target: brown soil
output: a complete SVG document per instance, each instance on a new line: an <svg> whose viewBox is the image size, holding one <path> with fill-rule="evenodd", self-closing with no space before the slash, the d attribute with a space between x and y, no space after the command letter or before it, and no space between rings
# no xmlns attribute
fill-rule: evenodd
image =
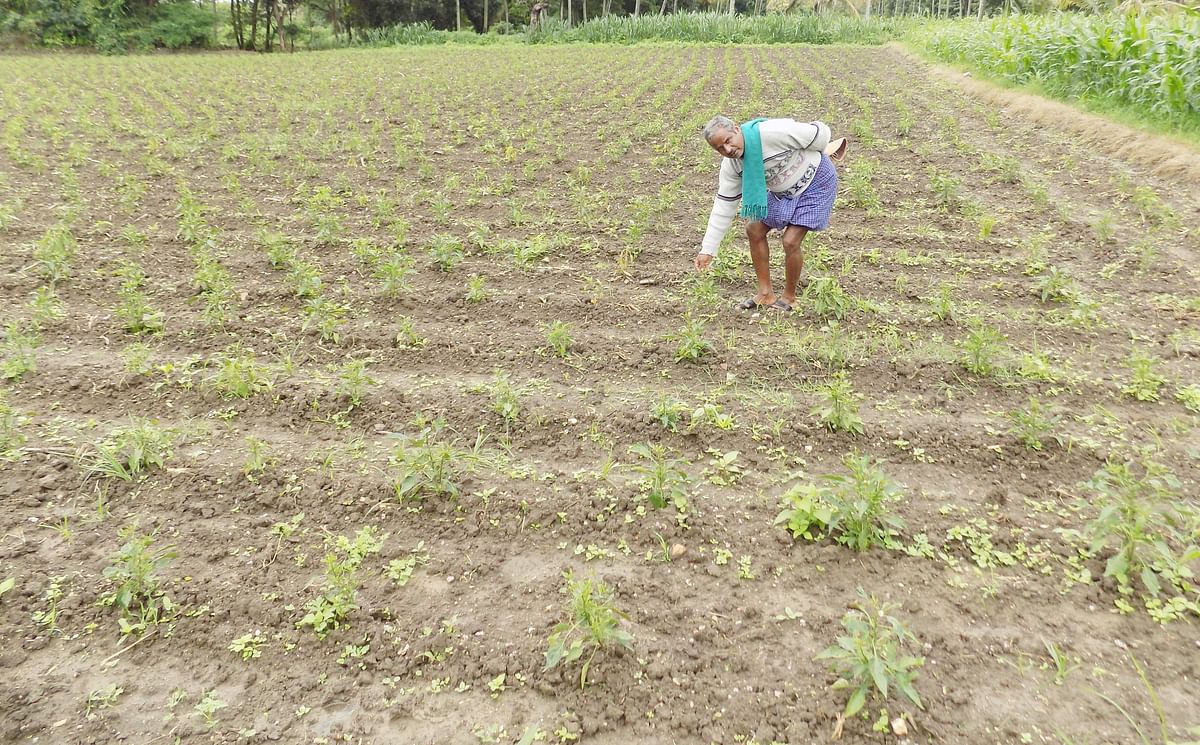
<svg viewBox="0 0 1200 745"><path fill-rule="evenodd" d="M360 51L274 57L0 58L0 94L14 114L0 158L0 207L12 207L0 258L6 322L29 324L39 277L33 246L74 204L78 252L71 277L56 287L66 315L43 324L34 369L6 387L24 441L0 467L0 579L15 577L15 589L0 598L0 741L54 743L451 743L516 742L533 726L550 742L628 743L828 742L846 699L817 653L834 643L857 588L891 602L916 639L923 710L894 698L843 724L842 743L1127 743L1160 732L1154 695L1173 739L1195 724L1200 639L1194 612L1160 625L1145 610L1140 582L1119 614L1116 581L1102 576L1111 547L1080 559L1077 531L1096 516L1086 482L1105 463L1152 455L1180 480L1172 501L1191 505L1200 476L1198 423L1175 393L1200 379L1196 259L1200 201L1185 199L1159 168L969 97L894 49L640 46ZM794 317L750 316L730 309L752 290L742 234L724 250L737 261L712 300L689 274L715 186L717 160L696 133L719 110L738 118L762 114L821 118L854 139L832 227L807 239L808 275L834 276L861 305L832 330L806 301ZM901 549L855 552L830 540L794 541L774 520L787 487L838 471L851 452L873 456L903 489ZM544 670L547 637L566 612L563 572L610 583L633 649L599 653L581 690L578 667ZM133 524L178 555L159 571L176 619L121 641L115 608L101 606L123 526ZM395 499L395 435L417 435L417 417L442 418L464 448L483 432L489 462L460 477L458 498ZM324 640L296 625L324 585L325 540L370 526L388 538L359 570L358 610ZM99 440L135 415L178 430L172 457L130 482L89 476L84 467ZM194 248L178 237L181 182L200 200L234 290L223 328L203 318ZM348 308L336 342L310 329L286 272L270 268L258 232L281 231L321 274L324 297ZM642 441L667 445L689 475L687 517L646 504L628 447ZM374 203L394 199L414 268L407 291L389 298L351 239L387 247L401 228ZM839 349L860 404L864 435L830 432L813 412ZM167 316L162 334L134 336L117 317L120 260L141 262L148 302ZM270 368L274 387L246 399L222 398L211 384L219 354L238 345ZM1041 452L1022 446L1005 415L1038 396L1060 416ZM958 362L975 318L1004 334L996 374L971 374ZM1123 396L1133 348L1152 354L1165 381L1157 403ZM1029 263L1040 259L1074 279L1076 300L1042 301ZM702 319L713 351L694 364L675 360L686 313ZM338 365L364 358L374 382L356 407L337 388ZM427 252L442 234L462 240L468 255L448 273L435 270ZM496 370L519 389L520 416L507 425L492 405ZM333 241L321 239L312 194L324 185L339 223ZM666 431L649 413L664 394L687 404L678 431ZM253 480L243 474L250 434L266 442L275 461ZM1040 351L1059 369L1057 383L1017 374L1023 355ZM733 416L733 428L688 427L688 413L706 402ZM543 323L566 321L574 343L566 360L548 350ZM383 569L417 551L429 557L401 587ZM871 729L882 709L909 717L907 738ZM865 209L856 174L873 162L879 211ZM734 450L743 476L720 483L709 461ZM507 254L542 239L552 248L526 269ZM229 644L252 632L262 637L261 657L243 661ZM1044 644L1060 647L1074 668L1058 685ZM211 728L193 709L207 691L224 704ZM934 180L958 179L958 196L940 208ZM53 626L44 617L52 578L63 588ZM130 370L131 342L146 343L152 365ZM483 302L464 300L469 276L485 276ZM932 300L947 287L952 316L938 321ZM271 527L302 512L297 531L283 539ZM407 318L424 343L396 342ZM687 552L663 562L662 542ZM89 694L121 688L111 705ZM1094 580L1069 581L1084 566Z"/></svg>

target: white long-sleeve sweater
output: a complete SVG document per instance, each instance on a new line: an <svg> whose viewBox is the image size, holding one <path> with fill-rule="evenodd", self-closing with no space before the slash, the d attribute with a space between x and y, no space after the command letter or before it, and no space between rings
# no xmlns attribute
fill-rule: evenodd
<svg viewBox="0 0 1200 745"><path fill-rule="evenodd" d="M759 126L767 190L781 197L794 197L804 192L812 182L821 161L821 153L829 142L831 135L829 127L821 121L802 123L789 118L764 120ZM742 191L743 160L739 158L724 158L720 168L718 189L702 244L701 253L716 256L720 245L737 213Z"/></svg>

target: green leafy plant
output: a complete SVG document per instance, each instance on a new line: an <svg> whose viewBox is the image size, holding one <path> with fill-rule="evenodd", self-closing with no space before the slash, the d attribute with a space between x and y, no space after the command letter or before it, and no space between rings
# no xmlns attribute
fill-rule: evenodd
<svg viewBox="0 0 1200 745"><path fill-rule="evenodd" d="M1127 364L1130 374L1126 382L1121 388L1122 393L1139 401L1158 401L1162 387L1166 382L1166 378L1156 371L1160 361L1141 349L1134 349L1127 360Z"/></svg>
<svg viewBox="0 0 1200 745"><path fill-rule="evenodd" d="M26 374L36 370L36 361L35 350L40 341L39 336L34 331L25 329L15 323L10 323L4 330L3 358L0 362L0 377L9 380L18 380Z"/></svg>
<svg viewBox="0 0 1200 745"><path fill-rule="evenodd" d="M1178 401L1189 411L1196 414L1200 414L1200 384L1192 384L1177 389L1175 396ZM0 434L0 443L3 443L3 435ZM0 423L0 433L3 432L3 427ZM0 449L3 449L1 444Z"/></svg>
<svg viewBox="0 0 1200 745"><path fill-rule="evenodd" d="M410 551L410 555L403 559L391 560L383 572L387 577L399 586L406 586L418 566L423 566L429 564L430 556L424 550L424 542L419 542L417 546Z"/></svg>
<svg viewBox="0 0 1200 745"><path fill-rule="evenodd" d="M1041 402L1037 396L1031 396L1026 407L1009 411L1006 415L1010 422L1008 433L1014 436L1027 448L1039 451L1044 448L1044 440L1049 436L1056 441L1061 442L1061 438L1051 434L1060 421L1062 417Z"/></svg>
<svg viewBox="0 0 1200 745"><path fill-rule="evenodd" d="M682 329L668 338L678 343L676 351L676 361L696 362L713 351L713 345L703 338L705 326L704 321L693 317L689 314L685 319L685 324Z"/></svg>
<svg viewBox="0 0 1200 745"><path fill-rule="evenodd" d="M1038 282L1038 290L1040 298L1043 303L1051 301L1071 301L1080 296L1080 290L1075 279L1056 267L1052 267L1040 276Z"/></svg>
<svg viewBox="0 0 1200 745"><path fill-rule="evenodd" d="M550 323L544 324L542 328L546 338L547 344L552 352L560 358L565 358L569 355L573 342L570 332L570 326L562 321L557 320Z"/></svg>
<svg viewBox="0 0 1200 745"><path fill-rule="evenodd" d="M138 474L152 467L161 468L172 454L171 448L178 436L175 430L157 425L151 421L133 418L131 425L116 428L104 439L96 445L90 456L85 456L88 474L130 481Z"/></svg>
<svg viewBox="0 0 1200 745"><path fill-rule="evenodd" d="M463 245L458 239L447 235L439 234L434 236L429 248L429 254L435 268L439 271L447 273L452 271L465 257Z"/></svg>
<svg viewBox="0 0 1200 745"><path fill-rule="evenodd" d="M77 243L68 225L60 224L49 229L36 244L33 253L34 262L39 274L53 286L71 277L72 266L77 252Z"/></svg>
<svg viewBox="0 0 1200 745"><path fill-rule="evenodd" d="M687 404L666 394L662 394L651 407L650 413L651 419L665 429L674 432L678 431L678 427L681 422L683 414L687 411Z"/></svg>
<svg viewBox="0 0 1200 745"><path fill-rule="evenodd" d="M1110 461L1083 485L1095 494L1089 503L1100 512L1084 529L1083 536L1089 542L1089 552L1113 551L1106 562L1104 576L1114 578L1123 594L1132 593L1132 580L1137 577L1151 595L1158 596L1164 585L1179 587L1194 576L1189 564L1200 558L1200 549L1178 527L1184 523L1176 498L1181 485L1177 478L1162 464L1145 457L1141 463ZM1172 543L1184 544L1178 552L1172 548Z"/></svg>
<svg viewBox="0 0 1200 745"><path fill-rule="evenodd" d="M411 290L408 280L413 271L413 261L404 255L393 254L375 264L374 276L380 280L380 289L385 296L393 298L399 297Z"/></svg>
<svg viewBox="0 0 1200 745"><path fill-rule="evenodd" d="M828 661L837 678L832 689L851 691L842 714L848 718L860 712L873 694L886 701L894 690L919 708L924 708L915 686L918 671L924 664L924 658L905 654L904 647L916 644L916 638L901 621L892 615L899 605L879 602L874 596L869 596L861 587L857 590L859 599L841 620L845 633L837 638L837 642L817 655L816 659Z"/></svg>
<svg viewBox="0 0 1200 745"><path fill-rule="evenodd" d="M691 413L688 431L692 432L702 427L707 426L723 431L730 431L734 429L736 424L732 416L724 412L718 404L711 402L706 402L696 407Z"/></svg>
<svg viewBox="0 0 1200 745"><path fill-rule="evenodd" d="M423 426L416 436L401 439L390 459L390 464L393 474L391 481L396 498L403 500L417 500L432 496L444 496L456 499L460 493L458 483L465 474L483 461L483 435L478 436L473 448L466 450L459 447L457 438L447 433L443 420L435 420Z"/></svg>
<svg viewBox="0 0 1200 745"><path fill-rule="evenodd" d="M205 379L208 385L224 398L249 398L260 392L268 391L274 386L274 379L268 367L258 362L253 352L240 347L234 347L225 352L215 355L207 361L206 366L215 370Z"/></svg>
<svg viewBox="0 0 1200 745"><path fill-rule="evenodd" d="M154 547L154 535L139 535L136 524L123 527L119 534L123 542L112 564L105 568L103 574L116 588L100 600L102 605L119 609L121 613L120 624L122 635L145 632L147 628L164 620L175 607L163 590L158 573L169 565L176 555L173 547Z"/></svg>
<svg viewBox="0 0 1200 745"><path fill-rule="evenodd" d="M1001 370L998 358L1001 352L1004 339L1003 335L993 327L978 319L971 321L971 328L967 338L959 343L962 350L960 362L965 369L977 375L991 375Z"/></svg>
<svg viewBox="0 0 1200 745"><path fill-rule="evenodd" d="M844 320L855 305L853 298L842 288L836 277L827 276L813 278L803 292L802 297L817 316L824 319L831 319Z"/></svg>
<svg viewBox="0 0 1200 745"><path fill-rule="evenodd" d="M25 418L12 408L8 400L8 393L0 388L0 460L6 460L18 456L20 448L26 440L26 436L20 431L20 427L25 423Z"/></svg>
<svg viewBox="0 0 1200 745"><path fill-rule="evenodd" d="M85 720L92 721L99 717L98 711L115 707L119 698L124 692L124 688L113 683L104 688L90 691L85 701Z"/></svg>
<svg viewBox="0 0 1200 745"><path fill-rule="evenodd" d="M906 527L903 519L891 512L892 506L904 497L901 489L870 457L849 454L842 461L849 473L823 475L818 482L795 485L782 496L782 509L774 523L785 525L794 538L817 540L826 534L834 536L837 541L857 551L864 551L876 545L889 546L895 544L895 537Z"/></svg>
<svg viewBox="0 0 1200 745"><path fill-rule="evenodd" d="M371 360L363 359L348 360L336 369L337 386L336 391L339 396L347 399L352 407L357 407L361 405L368 389L373 386L378 385L379 381L371 377L367 371L367 367Z"/></svg>
<svg viewBox="0 0 1200 745"><path fill-rule="evenodd" d="M592 662L599 651L617 648L632 650L632 635L622 627L622 621L629 617L616 607L613 600L613 590L602 581L590 579L576 580L570 572L564 575L567 582L564 592L569 596L568 619L556 625L548 639L548 648L545 654L547 671L562 664L570 665L584 658L580 673L580 688L585 687Z"/></svg>
<svg viewBox="0 0 1200 745"><path fill-rule="evenodd" d="M515 425L520 419L522 410L519 391L517 387L513 385L507 374L498 370L494 375L489 387L492 398L492 411L501 417L507 426Z"/></svg>
<svg viewBox="0 0 1200 745"><path fill-rule="evenodd" d="M821 401L812 411L830 431L839 431L860 434L864 433L864 425L859 414L858 401L860 397L853 390L852 384L844 371L839 371L823 386L818 391Z"/></svg>
<svg viewBox="0 0 1200 745"><path fill-rule="evenodd" d="M229 645L228 649L238 655L243 660L247 661L261 657L261 647L266 642L266 638L257 632L250 632L233 640Z"/></svg>
<svg viewBox="0 0 1200 745"><path fill-rule="evenodd" d="M962 180L951 174L931 167L929 171L930 189L933 194L935 204L940 210L945 211L959 208L962 203Z"/></svg>
<svg viewBox="0 0 1200 745"><path fill-rule="evenodd" d="M326 539L327 550L323 560L325 568L325 586L322 594L308 601L305 605L306 615L296 623L297 628L310 627L321 640L333 631L347 625L350 614L357 609L358 571L366 558L380 552L387 535L380 536L375 528L369 526L358 530L353 539L340 535Z"/></svg>
<svg viewBox="0 0 1200 745"><path fill-rule="evenodd" d="M468 277L466 285L466 291L465 298L468 303L480 303L487 299L486 281L486 277L476 274Z"/></svg>
<svg viewBox="0 0 1200 745"><path fill-rule="evenodd" d="M642 460L629 466L632 471L641 477L640 486L642 492L654 508L662 509L673 503L680 513L687 511L688 477L682 466L686 461L670 457L667 447L657 444L639 443L629 447L629 453L639 456Z"/></svg>
<svg viewBox="0 0 1200 745"><path fill-rule="evenodd" d="M211 690L205 692L200 700L193 708L195 715L200 717L209 729L215 727L218 722L216 718L216 714L220 709L224 708L229 704L216 698L215 691Z"/></svg>
<svg viewBox="0 0 1200 745"><path fill-rule="evenodd" d="M1071 658L1055 643L1043 640L1043 645L1047 651L1054 668L1055 676L1055 685L1062 685L1071 671L1079 667L1078 662L1072 662Z"/></svg>

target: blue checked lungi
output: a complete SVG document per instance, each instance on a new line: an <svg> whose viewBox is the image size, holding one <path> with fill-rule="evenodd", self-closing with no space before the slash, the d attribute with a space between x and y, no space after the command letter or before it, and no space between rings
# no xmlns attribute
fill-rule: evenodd
<svg viewBox="0 0 1200 745"><path fill-rule="evenodd" d="M794 198L780 197L772 192L768 192L768 215L763 221L771 230L783 230L789 225L797 225L816 231L824 230L828 226L838 187L838 178L835 166L826 155L822 153L820 164L812 182L804 192Z"/></svg>

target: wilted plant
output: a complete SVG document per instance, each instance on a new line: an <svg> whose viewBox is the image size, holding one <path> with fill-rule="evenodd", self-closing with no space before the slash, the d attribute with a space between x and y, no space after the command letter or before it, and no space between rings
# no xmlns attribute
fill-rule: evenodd
<svg viewBox="0 0 1200 745"><path fill-rule="evenodd" d="M570 333L570 326L562 321L557 320L547 324L542 324L548 346L555 355L561 358L567 358L573 342Z"/></svg>
<svg viewBox="0 0 1200 745"><path fill-rule="evenodd" d="M864 551L876 545L888 546L905 526L903 519L891 513L891 505L903 499L903 492L870 457L851 454L842 459L848 474L826 474L816 483L797 485L784 494L782 498L784 508L777 517L775 523L785 525L794 538L802 537L808 540L817 540L826 534L834 536L837 541L858 551Z"/></svg>
<svg viewBox="0 0 1200 745"><path fill-rule="evenodd" d="M561 664L572 664L586 656L580 675L580 686L585 688L590 667L598 651L617 647L632 650L632 637L620 624L629 617L617 608L613 601L613 590L601 581L589 579L575 580L570 572L564 575L567 582L564 592L570 596L568 620L556 625L549 636L546 654L546 669L550 670Z"/></svg>
<svg viewBox="0 0 1200 745"><path fill-rule="evenodd" d="M1057 413L1047 407L1035 396L1031 396L1025 409L1020 408L1009 411L1006 416L1011 422L1008 432L1015 437L1027 448L1039 451L1043 449L1043 439L1049 435L1057 425L1061 418ZM1059 436L1052 436L1056 441L1060 441Z"/></svg>
<svg viewBox="0 0 1200 745"><path fill-rule="evenodd" d="M173 429L162 427L147 420L133 418L131 425L114 429L107 437L95 446L94 451L90 456L85 456L88 475L92 474L129 481L138 474L152 467L162 467L172 454L171 448L178 435Z"/></svg>
<svg viewBox="0 0 1200 745"><path fill-rule="evenodd" d="M639 443L629 447L629 453L639 456L642 460L629 466L630 470L642 477L639 483L642 492L654 508L661 509L673 504L680 513L687 512L688 476L681 466L686 462L681 459L670 457L667 448L661 445L645 443Z"/></svg>
<svg viewBox="0 0 1200 745"><path fill-rule="evenodd" d="M364 527L358 531L353 539L340 535L326 539L327 552L323 560L325 567L325 587L323 593L305 604L306 615L296 623L297 628L310 627L322 640L330 632L338 629L346 624L351 613L357 609L358 571L365 559L381 550L387 535L379 536L374 527Z"/></svg>
<svg viewBox="0 0 1200 745"><path fill-rule="evenodd" d="M153 535L138 535L137 525L127 525L119 531L123 542L112 564L104 569L104 577L116 586L114 591L100 600L102 605L119 608L122 615L119 621L122 634L144 633L148 627L164 619L163 614L172 612L174 605L161 589L158 572L167 567L176 555L173 547L155 548Z"/></svg>
<svg viewBox="0 0 1200 745"><path fill-rule="evenodd" d="M1158 359L1148 354L1143 349L1134 349L1127 360L1127 364L1130 374L1128 381L1120 388L1122 393L1139 401L1158 401L1161 388L1167 379L1157 372Z"/></svg>
<svg viewBox="0 0 1200 745"><path fill-rule="evenodd" d="M848 719L861 711L873 691L883 700L888 700L891 691L898 691L918 708L924 708L914 685L918 668L923 667L924 659L904 654L905 647L916 642L916 638L901 621L890 614L898 608L896 604L879 602L873 595L869 597L860 586L858 590L859 599L841 621L846 634L838 637L837 643L818 654L816 660L827 660L838 679L833 685L833 690L850 690L850 695L842 714Z"/></svg>
<svg viewBox="0 0 1200 745"><path fill-rule="evenodd" d="M860 397L853 390L852 384L844 371L839 371L823 386L818 391L821 401L810 413L820 418L821 422L832 431L841 431L861 435L864 431L863 423L859 413L858 401Z"/></svg>

